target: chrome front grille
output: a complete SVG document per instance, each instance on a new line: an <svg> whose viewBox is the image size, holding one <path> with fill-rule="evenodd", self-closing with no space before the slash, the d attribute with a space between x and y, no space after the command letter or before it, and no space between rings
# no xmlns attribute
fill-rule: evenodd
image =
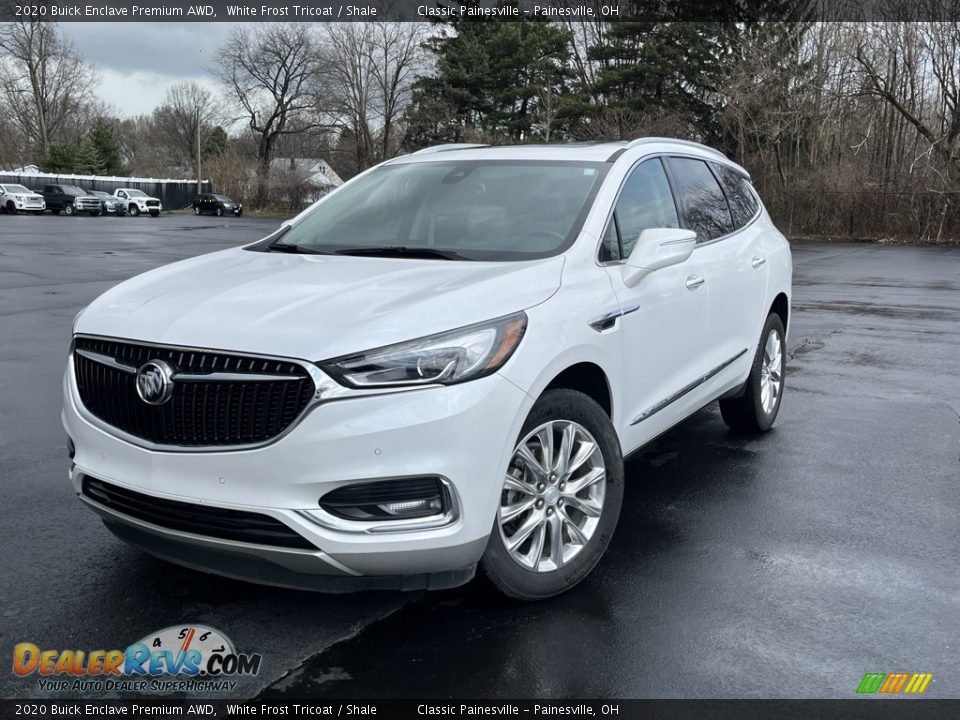
<svg viewBox="0 0 960 720"><path fill-rule="evenodd" d="M310 402L315 391L314 381L304 366L298 362L195 349L184 349L108 339L78 336L75 340L73 354L76 383L83 406L93 416L128 435L159 445L196 448L261 445L279 436L295 422ZM137 370L149 361L162 361L173 369L172 392L163 404L152 405L142 400L137 388Z"/></svg>

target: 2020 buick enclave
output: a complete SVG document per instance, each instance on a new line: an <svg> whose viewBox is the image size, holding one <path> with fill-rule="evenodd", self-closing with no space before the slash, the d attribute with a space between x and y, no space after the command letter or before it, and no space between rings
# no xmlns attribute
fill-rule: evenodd
<svg viewBox="0 0 960 720"><path fill-rule="evenodd" d="M735 430L760 433L772 427L781 403L792 269L789 245L773 225L744 170L707 146L646 137L632 142L569 146L440 146L385 162L351 180L260 242L176 263L119 284L78 315L65 383L64 421L73 452L71 478L80 497L120 537L168 560L216 573L280 585L325 589L449 587L469 581L478 566L508 595L529 599L550 597L579 583L599 561L616 527L624 490L623 457L718 398L723 418Z"/></svg>

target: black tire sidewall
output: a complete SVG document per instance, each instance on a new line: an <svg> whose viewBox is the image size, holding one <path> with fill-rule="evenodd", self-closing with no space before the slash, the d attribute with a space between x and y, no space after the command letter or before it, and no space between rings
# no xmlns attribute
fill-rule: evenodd
<svg viewBox="0 0 960 720"><path fill-rule="evenodd" d="M565 389L549 390L536 401L525 422L515 445L533 429L551 420L571 420L585 427L598 443L604 458L607 476L603 510L599 525L587 545L570 563L559 570L540 573L523 568L512 559L504 546L496 517L481 564L482 570L492 583L507 595L524 600L545 599L561 593L581 582L597 564L608 546L616 527L622 503L624 483L623 458L615 430L606 412L590 397L577 391Z"/></svg>
<svg viewBox="0 0 960 720"><path fill-rule="evenodd" d="M767 319L762 332L751 372L747 396L752 404L758 427L762 431L767 431L772 427L778 415L783 396L785 385L785 369L786 363L785 330L779 315L771 314ZM775 328L779 335L783 360L780 393L772 413L768 414L763 410L761 398L761 379L764 351L769 334Z"/></svg>

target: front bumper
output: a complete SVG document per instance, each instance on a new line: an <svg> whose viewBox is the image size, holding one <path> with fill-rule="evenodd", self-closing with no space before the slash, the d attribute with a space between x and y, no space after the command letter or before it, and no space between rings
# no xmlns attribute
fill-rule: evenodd
<svg viewBox="0 0 960 720"><path fill-rule="evenodd" d="M18 199L14 201L14 203L17 210L28 212L43 212L46 208L45 200L22 200Z"/></svg>
<svg viewBox="0 0 960 720"><path fill-rule="evenodd" d="M215 507L256 512L278 519L316 547L314 551L253 544L170 530L120 513L81 494L81 498L120 538L173 562L223 575L283 586L345 591L366 587L402 589L448 587L468 581L485 548L494 520L503 475L522 423L534 401L525 393L498 374L464 384L337 400L316 405L292 430L270 445L254 449L228 452L186 452L149 450L121 439L92 423L81 406L70 363L65 379L64 426L76 449L70 476L79 495L85 475L150 496ZM456 499L457 512L445 526L374 532L328 525L304 511L317 511L319 497L334 489L361 480L435 474L447 479Z"/></svg>

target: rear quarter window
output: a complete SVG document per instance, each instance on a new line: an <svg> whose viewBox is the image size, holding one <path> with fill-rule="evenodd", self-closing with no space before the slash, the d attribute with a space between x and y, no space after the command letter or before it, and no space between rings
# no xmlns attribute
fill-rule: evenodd
<svg viewBox="0 0 960 720"><path fill-rule="evenodd" d="M716 164L712 164L727 198L732 218L734 229L740 229L751 221L759 209L759 203L748 179L735 170L727 166Z"/></svg>
<svg viewBox="0 0 960 720"><path fill-rule="evenodd" d="M733 231L733 223L726 197L717 180L705 161L697 159L678 157L672 157L667 161L679 196L684 226L697 232L697 243L709 242Z"/></svg>

